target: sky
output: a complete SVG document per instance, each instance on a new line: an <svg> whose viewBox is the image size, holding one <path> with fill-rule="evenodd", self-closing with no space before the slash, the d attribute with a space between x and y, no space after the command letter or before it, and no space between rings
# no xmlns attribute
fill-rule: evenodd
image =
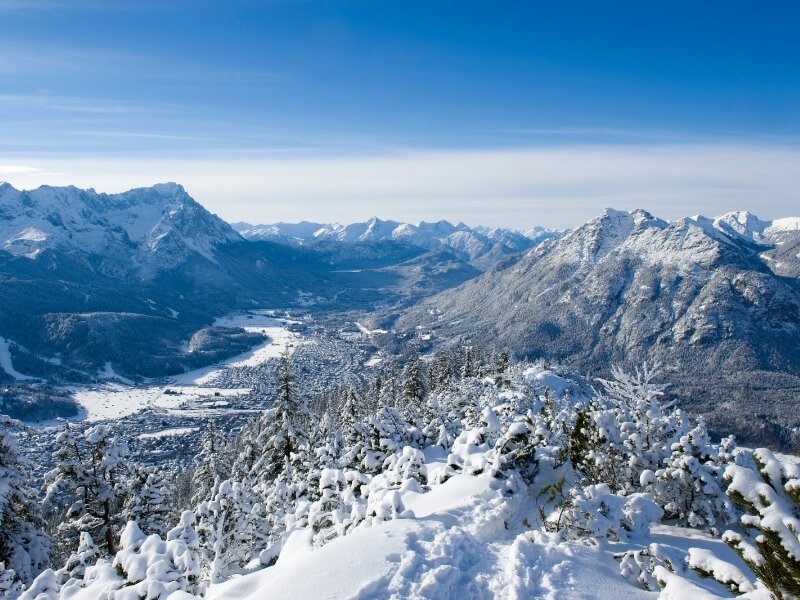
<svg viewBox="0 0 800 600"><path fill-rule="evenodd" d="M608 208L644 208L665 219L748 209L763 218L800 215L800 3L793 1L570 1L263 0L259 2L188 0L0 0L0 178L19 188L70 184L112 193L169 180L180 182L197 201L227 220L260 223L307 220L348 223L373 216L412 222L441 219L524 229L535 225L574 227Z"/></svg>

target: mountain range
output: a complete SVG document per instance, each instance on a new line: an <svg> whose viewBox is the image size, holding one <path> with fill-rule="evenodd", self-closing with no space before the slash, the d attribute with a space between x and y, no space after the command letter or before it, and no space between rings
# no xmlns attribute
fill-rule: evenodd
<svg viewBox="0 0 800 600"><path fill-rule="evenodd" d="M251 240L268 240L297 245L307 245L328 241L351 243L362 242L393 241L430 250L446 250L478 269L484 270L503 257L521 252L543 241L562 235L563 231L534 227L524 232L508 229L479 226L472 228L462 223L454 225L444 220L432 223L422 222L415 225L374 217L366 221L347 225L314 223L306 221L294 224L280 223L254 226L246 223L234 223L233 227L244 237Z"/></svg>
<svg viewBox="0 0 800 600"><path fill-rule="evenodd" d="M111 371L129 378L177 373L240 352L255 341L238 331L208 330L215 317L237 309L257 307L287 307L313 304L335 308L368 308L380 305L407 304L478 275L480 271L443 245L418 246L410 241L366 236L346 242L325 238L312 245L287 244L263 239L245 239L228 224L195 202L179 184L167 183L117 194L104 194L72 187L43 187L30 191L20 191L5 183L0 185L0 341L12 356L17 376L0 368L0 381L18 378L18 373L66 381L91 381L99 371Z"/></svg>
<svg viewBox="0 0 800 600"><path fill-rule="evenodd" d="M311 223L231 226L199 205L176 183L109 195L70 187L21 191L2 183L0 191L0 381L28 383L32 377L53 381L91 381L104 371L132 378L168 375L216 361L247 349L258 340L240 330L210 327L216 317L240 308L299 308L370 311L374 327L394 331L398 339L416 337L423 352L443 345L472 345L505 350L521 358L553 361L592 375L605 375L613 364L632 369L644 363L661 362L669 372L673 400L706 416L713 431L736 430L745 440L794 447L800 443L800 417L795 416L800 389L800 218L764 221L745 211L710 219L698 215L669 223L641 210L625 212L610 210L572 231L489 229L445 222L412 224L376 219L350 225Z"/></svg>
<svg viewBox="0 0 800 600"><path fill-rule="evenodd" d="M587 373L605 375L613 364L632 370L646 362L663 364L669 372L670 396L693 412L705 415L714 431L736 431L748 442L779 440L794 448L800 440L800 412L796 411L800 392L800 265L800 219L761 220L747 212L732 213L713 219L698 216L667 223L642 210L624 212L610 210L564 236L541 244L520 257L508 259L460 287L440 293L403 312L386 314L381 325L419 334L431 343L466 344L509 350L520 357L555 361Z"/></svg>

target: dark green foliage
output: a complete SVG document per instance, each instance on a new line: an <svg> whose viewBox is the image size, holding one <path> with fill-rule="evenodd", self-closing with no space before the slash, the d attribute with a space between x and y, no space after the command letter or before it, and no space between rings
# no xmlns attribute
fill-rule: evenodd
<svg viewBox="0 0 800 600"><path fill-rule="evenodd" d="M575 422L569 438L568 449L569 459L574 469L588 476L591 471L591 467L588 457L590 451L593 447L598 437L596 428L593 421L590 416L588 409L577 411Z"/></svg>
<svg viewBox="0 0 800 600"><path fill-rule="evenodd" d="M777 600L800 597L800 558L797 554L797 549L800 545L800 503L798 497L800 482L796 477L798 472L788 473L786 465L777 460L768 450L758 449L753 454L755 469L733 464L726 471L726 477L731 484L727 495L747 513L740 519L744 529L750 532L750 537L729 531L722 537L742 558L759 579L770 591Z"/></svg>

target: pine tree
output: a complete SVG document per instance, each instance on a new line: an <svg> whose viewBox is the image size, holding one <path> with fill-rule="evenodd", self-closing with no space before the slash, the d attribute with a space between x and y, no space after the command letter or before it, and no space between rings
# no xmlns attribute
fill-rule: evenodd
<svg viewBox="0 0 800 600"><path fill-rule="evenodd" d="M646 363L642 369L637 369L634 374L629 374L616 367L612 368L614 380L600 380L605 393L592 400L591 415L594 425L588 428L590 449L583 462L584 473L592 483L608 483L613 491L633 492L641 487L641 474L645 471L656 471L671 454L672 445L686 432L685 418L679 409L666 414L659 401L665 386L652 382L659 372L658 364L650 368Z"/></svg>
<svg viewBox="0 0 800 600"><path fill-rule="evenodd" d="M5 567L0 572L5 572L4 578L12 577L8 572L13 571L16 579L27 584L46 566L50 549L50 539L44 532L44 524L34 490L27 484L30 479L26 462L19 456L17 437L11 431L19 424L4 415L0 415L0 561Z"/></svg>
<svg viewBox="0 0 800 600"><path fill-rule="evenodd" d="M508 353L505 351L501 351L494 356L494 361L492 365L492 370L496 386L503 387L510 384L510 379L508 373L510 366L510 359Z"/></svg>
<svg viewBox="0 0 800 600"><path fill-rule="evenodd" d="M201 579L213 584L223 581L233 574L238 573L266 547L270 532L261 498L253 490L252 482L233 482L225 479L220 485L214 497L201 503L197 508L197 533L200 543Z"/></svg>
<svg viewBox="0 0 800 600"><path fill-rule="evenodd" d="M800 465L779 460L771 451L760 447L751 454L752 464L746 464L745 457L740 457L739 464L731 464L726 468L724 476L729 485L727 492L730 498L747 513L741 517L741 525L751 535L743 535L734 531L726 531L723 538L742 558L777 600L800 597Z"/></svg>
<svg viewBox="0 0 800 600"><path fill-rule="evenodd" d="M589 408L578 409L573 427L570 436L568 444L568 455L573 468L589 479L593 479L592 469L594 465L589 460L589 455L590 451L594 450L593 443L599 439Z"/></svg>
<svg viewBox="0 0 800 600"><path fill-rule="evenodd" d="M308 450L308 442L306 432L310 423L310 416L306 405L296 393L293 387L294 378L292 373L289 355L286 351L282 356L278 377L278 385L277 396L273 407L266 411L261 417L256 445L261 454L251 469L251 475L266 487L282 473L291 473L292 470L301 469L306 462L305 454Z"/></svg>
<svg viewBox="0 0 800 600"><path fill-rule="evenodd" d="M460 375L462 379L466 379L475 375L475 370L473 360L473 348L470 346L464 346L462 350Z"/></svg>
<svg viewBox="0 0 800 600"><path fill-rule="evenodd" d="M224 437L214 425L213 421L209 420L206 425L205 435L203 439L201 451L197 458L197 466L193 472L192 481L194 492L192 496L192 505L195 506L202 501L211 497L220 481L230 478L232 474L232 468L227 458L227 450Z"/></svg>
<svg viewBox="0 0 800 600"><path fill-rule="evenodd" d="M115 438L108 425L96 425L86 430L82 436L76 436L68 425L56 438L58 448L53 455L58 465L45 476L48 482L46 501L65 510L64 519L59 526L56 539L62 549L76 548L80 532L89 532L102 551L112 555L116 553L117 547L116 540L122 527L121 510L127 491L127 477L129 470L124 458L127 453L127 445Z"/></svg>
<svg viewBox="0 0 800 600"><path fill-rule="evenodd" d="M77 551L70 556L67 560L64 567L66 573L71 579L82 580L86 571L87 567L94 565L101 556L101 552L88 532L81 532Z"/></svg>
<svg viewBox="0 0 800 600"><path fill-rule="evenodd" d="M176 515L175 508L168 505L168 494L167 483L163 474L154 467L138 467L133 473L131 479L132 483L126 497L122 517L126 521L135 521L145 535L157 534L163 538Z"/></svg>
<svg viewBox="0 0 800 600"><path fill-rule="evenodd" d="M405 406L417 407L424 397L425 393L423 366L421 362L419 354L415 351L409 357L403 370L402 379L403 400Z"/></svg>
<svg viewBox="0 0 800 600"><path fill-rule="evenodd" d="M347 484L343 473L340 469L332 468L325 468L320 472L319 483L319 493L318 498L311 506L309 512L308 523L314 532L314 545L321 546L332 539L345 533L345 522L346 516L344 508L343 493Z"/></svg>
<svg viewBox="0 0 800 600"><path fill-rule="evenodd" d="M723 490L722 472L725 466L724 461L720 459L718 448L711 444L704 422L701 418L695 427L672 445L672 455L665 462L665 466L654 473L650 471L643 472L641 478L646 490L654 494L656 500L665 510L665 520L673 520L676 524L709 529L713 532L717 531L716 525L730 523L734 516L731 504Z"/></svg>
<svg viewBox="0 0 800 600"><path fill-rule="evenodd" d="M500 437L494 446L495 456L492 471L496 477L505 476L511 470L516 471L527 484L531 484L540 470L536 454L537 448L544 444L541 436L537 434L537 428L533 417L530 413L519 418L510 424L508 428Z"/></svg>
<svg viewBox="0 0 800 600"><path fill-rule="evenodd" d="M0 562L0 598L16 598L19 593L23 591L24 585L17 576L16 572L12 569L7 568L3 562Z"/></svg>
<svg viewBox="0 0 800 600"><path fill-rule="evenodd" d="M440 391L447 389L450 385L454 376L454 372L451 353L446 350L440 350L436 355L430 369L430 386L431 390Z"/></svg>

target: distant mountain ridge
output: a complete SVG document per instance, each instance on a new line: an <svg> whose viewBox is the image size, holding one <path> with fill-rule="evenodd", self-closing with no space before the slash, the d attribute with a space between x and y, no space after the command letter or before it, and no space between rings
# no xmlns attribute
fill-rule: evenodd
<svg viewBox="0 0 800 600"><path fill-rule="evenodd" d="M552 360L589 373L606 373L613 363L633 368L645 361L662 363L674 372L672 394L708 416L714 428L736 430L752 441L776 438L793 447L800 446L800 250L800 219L790 218L764 222L743 211L716 218L692 217L669 223L641 210L626 212L610 210L562 237L538 245L520 259L504 261L477 278L427 299L399 315L393 313L382 325L428 336L435 342L479 345L506 349L526 358Z"/></svg>
<svg viewBox="0 0 800 600"><path fill-rule="evenodd" d="M476 276L480 272L444 248L431 250L393 240L367 240L345 244L324 239L313 247L245 239L227 223L201 206L178 184L166 183L113 195L75 188L43 186L32 191L18 190L6 183L0 185L0 338L13 368L0 368L0 381L19 380L20 375L67 381L87 381L110 368L124 377L160 376L221 359L226 353L240 351L253 341L235 331L202 333L215 318L236 309L259 307L275 308L314 305L352 309L411 302ZM198 332L204 344L186 344Z"/></svg>
<svg viewBox="0 0 800 600"><path fill-rule="evenodd" d="M213 262L216 248L222 244L241 241L241 237L222 219L209 213L189 196L181 185L168 183L116 194L104 194L72 187L57 188L46 186L30 191L19 191L7 184L0 184L0 248L16 257L35 258L46 250L57 250L79 255L102 255L104 260L96 267L104 273L150 278L185 261L195 253ZM126 270L134 267L135 274Z"/></svg>
<svg viewBox="0 0 800 600"><path fill-rule="evenodd" d="M509 229L480 226L472 228L463 223L453 224L445 220L412 224L372 217L368 221L344 225L336 223L328 224L304 221L299 223L278 223L254 226L247 223L234 223L233 227L245 238L251 240L267 240L296 245L306 245L324 241L335 241L351 243L362 242L394 241L431 250L447 250L474 266L483 270L501 258L524 251L538 243L562 235L563 231L535 227L525 232Z"/></svg>

